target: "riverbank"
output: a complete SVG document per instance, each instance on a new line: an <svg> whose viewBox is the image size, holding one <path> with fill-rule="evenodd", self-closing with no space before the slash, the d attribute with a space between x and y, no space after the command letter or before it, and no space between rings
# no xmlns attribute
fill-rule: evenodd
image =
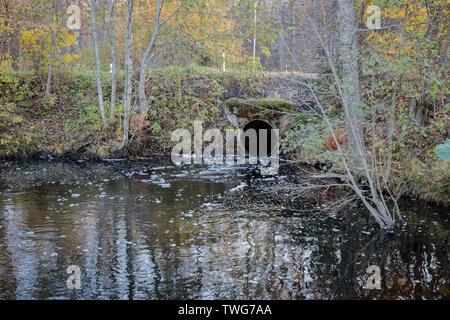
<svg viewBox="0 0 450 320"><path fill-rule="evenodd" d="M98 108L97 92L94 72L75 68L71 73L56 73L51 96L44 96L44 91L39 76L29 73L4 74L0 79L0 158L5 159L81 158L86 157L101 159L114 156L121 142L123 110L122 100L118 100L113 119L109 116L107 128L102 125ZM215 69L196 67L179 68L171 67L154 70L147 81L147 93L150 105L149 112L145 117L134 115L130 121L129 142L125 155L130 158L151 156L170 153L172 145L170 140L172 131L179 128L192 129L194 120L203 120L205 128L227 129L230 125L224 113L224 101L231 97L239 97L244 98L273 96L280 85L275 84L285 75L267 74L246 74L234 72L221 72ZM105 73L103 90L106 109L106 114L110 115L110 74ZM118 77L118 98L123 95L123 74ZM132 99L136 102L138 93L134 91Z"/></svg>
<svg viewBox="0 0 450 320"><path fill-rule="evenodd" d="M119 99L113 118L109 118L108 127L102 125L97 105L97 93L94 72L75 68L72 72L57 73L54 80L52 94L45 97L40 77L30 73L4 74L0 80L0 160L47 160L76 161L88 158L98 160L107 158L150 159L168 156L172 147L171 132L179 128L192 130L193 120L202 119L205 127L223 130L231 127L224 113L224 102L231 97L250 98L283 97L296 101L298 93L290 80L296 76L282 73L277 74L228 72L224 73L214 69L195 67L180 68L172 67L154 70L149 77L147 84L147 94L151 105L148 114L144 117L135 116L130 120L129 142L125 153L119 149L122 135L122 125L123 107ZM419 134L412 134L401 131L398 135L405 135L402 146L396 146L393 160L411 157L411 161L404 162L392 168L392 180L405 188L404 196L446 205L450 204L450 164L438 159L434 153L434 146L446 138L434 118L430 124L420 129ZM321 123L306 115L293 125L281 142L281 150L293 160L310 166L330 160L323 157L324 151L332 148L333 142ZM104 73L104 96L106 107L106 114L110 114L109 106L110 88L109 73ZM119 75L118 97L122 97L122 80L123 75ZM137 101L136 91L132 101ZM334 109L340 110L337 104Z"/></svg>

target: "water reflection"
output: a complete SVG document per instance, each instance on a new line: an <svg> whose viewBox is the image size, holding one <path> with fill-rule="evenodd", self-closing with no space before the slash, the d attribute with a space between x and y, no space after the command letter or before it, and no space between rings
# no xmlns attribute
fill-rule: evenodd
<svg viewBox="0 0 450 320"><path fill-rule="evenodd" d="M360 210L343 217L333 218L319 212L297 212L270 205L234 212L221 203L224 194L242 183L243 178L233 167L147 167L128 167L120 178L89 181L81 177L78 183L46 184L16 192L5 191L0 196L0 299L74 298L79 299L303 299L387 298L428 299L448 297L448 218L446 213L430 208L416 208L407 203L404 208L408 226L396 234L376 232L376 226L368 227L370 219ZM365 270L371 263L380 266L382 273L382 290L364 290ZM74 264L82 267L81 290L68 290L66 268Z"/></svg>

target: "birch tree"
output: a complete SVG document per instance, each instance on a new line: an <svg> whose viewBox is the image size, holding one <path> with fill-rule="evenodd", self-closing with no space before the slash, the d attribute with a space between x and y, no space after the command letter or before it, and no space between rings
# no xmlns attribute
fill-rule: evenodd
<svg viewBox="0 0 450 320"><path fill-rule="evenodd" d="M116 58L114 33L115 17L114 18L115 0L109 0L109 13L110 31L110 35L111 69L111 91L110 114L110 118L114 120L114 114L116 94L116 84L117 86L116 75L117 71L116 66Z"/></svg>
<svg viewBox="0 0 450 320"><path fill-rule="evenodd" d="M100 112L103 124L106 126L107 123L105 114L103 96L102 84L101 75L101 67L99 55L98 44L98 34L97 30L96 19L95 0L91 0L91 11L92 21L93 37L95 57L97 68L96 80L97 82L97 88L99 103Z"/></svg>
<svg viewBox="0 0 450 320"><path fill-rule="evenodd" d="M124 148L128 142L128 138L129 122L131 111L131 103L132 81L131 57L132 43L132 22L133 0L127 0L126 5L126 32L125 55L125 75L124 102L124 111L123 132L123 136L121 148Z"/></svg>

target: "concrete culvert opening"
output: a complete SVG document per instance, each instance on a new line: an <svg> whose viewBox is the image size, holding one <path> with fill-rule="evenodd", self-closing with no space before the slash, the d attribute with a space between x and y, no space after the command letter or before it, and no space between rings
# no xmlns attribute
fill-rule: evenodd
<svg viewBox="0 0 450 320"><path fill-rule="evenodd" d="M254 157L264 157L268 156L270 157L275 148L275 137L272 137L272 126L265 121L261 120L251 120L244 126L243 131L244 135L241 136L241 143L243 143L247 155ZM256 139L251 139L251 128L255 131L256 135ZM264 143L265 146L264 149L260 150L260 143ZM262 133L262 130L266 130L266 134L264 138L264 133ZM265 141L260 141L261 139L265 139ZM256 149L256 154L253 153Z"/></svg>

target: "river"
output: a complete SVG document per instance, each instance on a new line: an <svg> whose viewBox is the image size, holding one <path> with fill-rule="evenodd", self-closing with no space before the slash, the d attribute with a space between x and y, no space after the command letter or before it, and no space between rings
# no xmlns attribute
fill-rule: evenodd
<svg viewBox="0 0 450 320"><path fill-rule="evenodd" d="M57 163L50 162L4 163L2 184L0 188L0 299L357 299L444 299L449 297L448 210L410 201L402 202L402 214L406 222L393 233L380 231L363 209L359 208L337 216L331 216L319 210L297 210L268 202L244 206L238 210L224 200L237 193L245 201L248 183L244 168L235 166L174 166L163 160L151 162ZM366 288L367 268L370 264L380 268L380 289ZM68 289L68 266L77 266L80 270L80 289Z"/></svg>

